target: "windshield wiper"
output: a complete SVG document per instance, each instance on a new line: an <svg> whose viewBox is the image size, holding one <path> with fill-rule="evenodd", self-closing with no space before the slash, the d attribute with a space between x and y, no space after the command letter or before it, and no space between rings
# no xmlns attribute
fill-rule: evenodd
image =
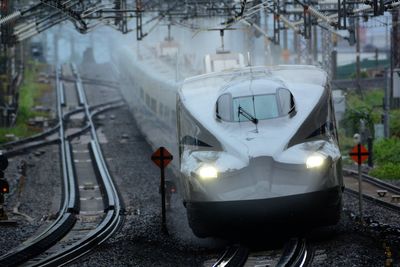
<svg viewBox="0 0 400 267"><path fill-rule="evenodd" d="M241 115L248 119L250 121L257 125L258 123L258 119L252 115L240 106L238 108L238 118Z"/></svg>

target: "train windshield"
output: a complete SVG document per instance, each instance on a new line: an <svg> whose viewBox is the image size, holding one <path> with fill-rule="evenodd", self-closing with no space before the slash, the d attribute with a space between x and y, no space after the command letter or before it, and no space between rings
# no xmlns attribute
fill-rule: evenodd
<svg viewBox="0 0 400 267"><path fill-rule="evenodd" d="M243 96L235 96L230 92L222 94L217 100L216 111L216 117L221 120L231 122L237 122L250 121L257 124L259 120L266 120L288 115L292 118L296 113L295 102L293 96L289 90L285 88L277 88L274 93L270 92L266 94L259 94Z"/></svg>
<svg viewBox="0 0 400 267"><path fill-rule="evenodd" d="M233 98L233 121L239 122L240 121L246 121L251 120L252 117L258 120L263 120L268 119L275 118L279 116L279 112L278 107L276 96L275 94L267 94L265 95L261 95L249 96ZM240 110L245 110L243 111L247 113L251 116L244 116L243 112L239 112Z"/></svg>

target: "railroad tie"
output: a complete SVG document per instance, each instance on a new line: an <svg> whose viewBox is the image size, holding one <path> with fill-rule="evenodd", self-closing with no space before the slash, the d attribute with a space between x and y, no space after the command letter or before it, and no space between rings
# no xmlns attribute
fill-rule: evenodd
<svg viewBox="0 0 400 267"><path fill-rule="evenodd" d="M391 202L399 202L400 200L400 195L392 195L391 198Z"/></svg>
<svg viewBox="0 0 400 267"><path fill-rule="evenodd" d="M386 195L388 191L386 190L376 190L377 195L380 197L385 197L385 195Z"/></svg>

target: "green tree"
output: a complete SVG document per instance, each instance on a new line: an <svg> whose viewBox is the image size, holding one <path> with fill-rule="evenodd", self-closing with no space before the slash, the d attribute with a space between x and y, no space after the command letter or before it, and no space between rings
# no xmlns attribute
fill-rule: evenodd
<svg viewBox="0 0 400 267"><path fill-rule="evenodd" d="M374 157L376 165L374 169L370 171L370 174L379 178L388 179L400 179L400 138L392 137L393 138L383 139L375 142L374 147Z"/></svg>
<svg viewBox="0 0 400 267"><path fill-rule="evenodd" d="M396 137L400 138L400 109L396 109L398 110L392 110L390 113L390 133L392 136L396 136Z"/></svg>

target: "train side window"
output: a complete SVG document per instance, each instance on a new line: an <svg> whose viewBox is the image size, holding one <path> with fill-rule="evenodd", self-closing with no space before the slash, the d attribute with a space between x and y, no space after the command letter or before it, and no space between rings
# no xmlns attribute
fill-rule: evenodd
<svg viewBox="0 0 400 267"><path fill-rule="evenodd" d="M217 119L220 119L224 121L231 121L233 120L232 107L232 96L229 92L229 94L224 94L219 97L216 104L216 115Z"/></svg>
<svg viewBox="0 0 400 267"><path fill-rule="evenodd" d="M293 96L289 90L283 88L279 88L281 89L278 89L278 94L280 105L281 110L281 114L284 115L291 114L291 116L295 115L295 105Z"/></svg>

